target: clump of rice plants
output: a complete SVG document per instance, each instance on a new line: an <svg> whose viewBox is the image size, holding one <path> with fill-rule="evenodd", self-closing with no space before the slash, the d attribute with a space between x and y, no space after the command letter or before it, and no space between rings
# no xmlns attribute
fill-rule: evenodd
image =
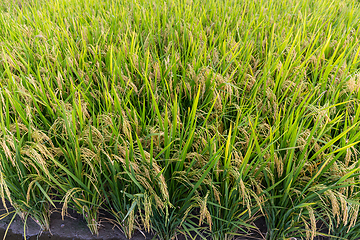
<svg viewBox="0 0 360 240"><path fill-rule="evenodd" d="M112 221L129 239L137 231L152 233L156 238L166 240L182 235L216 239L230 239L259 232L268 240L297 238L312 239L321 235L351 239L359 237L355 227L360 225L359 209L360 73L360 4L352 0L284 1L262 0L257 1L143 0L48 0L31 0L23 2L7 0L0 3L0 191L2 202L8 201L25 221L30 216L44 231L48 230L54 202L60 202L63 217L69 208L83 215L91 232L97 235L102 221ZM260 217L266 220L266 233L255 224ZM100 209L113 217L105 219L99 214Z"/></svg>

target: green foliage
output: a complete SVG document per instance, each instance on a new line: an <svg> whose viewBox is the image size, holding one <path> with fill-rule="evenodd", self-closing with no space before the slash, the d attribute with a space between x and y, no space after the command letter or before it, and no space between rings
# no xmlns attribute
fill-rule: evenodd
<svg viewBox="0 0 360 240"><path fill-rule="evenodd" d="M51 0L5 1L0 3L0 193L3 201L8 200L22 218L32 217L44 230L48 230L54 202L61 201L63 216L69 207L83 215L91 232L96 235L102 218L98 212L103 209L112 215L111 221L130 239L135 230L152 232L157 239L173 239L180 234L216 239L230 239L258 230L255 221L263 216L268 229L264 238L271 240L292 238L311 239L322 234L335 238L352 239L358 238L360 200L359 195L360 87L360 39L360 5L352 0L284 1L262 0L257 1L145 0Z"/></svg>

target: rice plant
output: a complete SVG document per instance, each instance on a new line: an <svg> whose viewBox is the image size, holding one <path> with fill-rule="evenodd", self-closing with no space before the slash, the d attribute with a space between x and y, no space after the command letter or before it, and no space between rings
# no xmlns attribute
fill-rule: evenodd
<svg viewBox="0 0 360 240"><path fill-rule="evenodd" d="M130 239L136 231L152 233L155 238L169 240L181 235L215 239L233 239L265 230L257 228L255 222L260 218L266 219L266 233L262 237L269 240L294 238L311 239L323 235L333 238L355 239L359 237L355 229L359 224L359 211L360 71L360 4L353 0L284 1L262 0L254 1L146 0L71 0L27 1L5 0L0 3L0 191L3 204L7 199L24 221L31 216L45 231L49 230L52 210L61 204L61 211L64 217L70 208L82 214L91 232L97 235L102 221L110 221ZM110 217L104 218L99 211L108 212Z"/></svg>

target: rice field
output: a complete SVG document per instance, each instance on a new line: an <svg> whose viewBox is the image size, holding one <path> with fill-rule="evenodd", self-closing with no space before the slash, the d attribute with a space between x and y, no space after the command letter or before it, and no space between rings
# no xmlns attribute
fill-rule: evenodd
<svg viewBox="0 0 360 240"><path fill-rule="evenodd" d="M169 240L181 235L196 235L201 239L228 240L258 232L262 239L315 239L321 235L332 239L360 239L360 171L360 2L353 0L207 0L26 0L3 0L0 5L0 194L3 202L8 201L14 209L3 215L21 216L24 221L31 218L45 231L49 230L51 214L56 208L64 217L70 208L83 215L91 232L97 234L102 221L110 221L129 238L137 231L153 233L154 239ZM255 223L260 218L266 222L265 234ZM105 211L110 217L102 217Z"/></svg>

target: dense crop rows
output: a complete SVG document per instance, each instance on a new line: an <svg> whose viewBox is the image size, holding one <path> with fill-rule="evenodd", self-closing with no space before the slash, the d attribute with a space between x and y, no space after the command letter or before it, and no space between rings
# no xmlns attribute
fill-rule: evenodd
<svg viewBox="0 0 360 240"><path fill-rule="evenodd" d="M136 229L151 232L159 239L170 239L179 234L195 233L200 236L223 240L256 230L255 219L264 218L267 226L266 240L293 238L312 239L320 234L349 239L359 239L360 169L359 159L360 123L360 7L358 1L346 0L207 0L103 0L7 0L0 2L0 193L3 201L8 200L21 217L34 219L44 230L48 230L52 209L60 204L64 216L69 207L84 215L90 229L95 235L102 220L99 210L108 212L113 216L111 220L130 238Z"/></svg>

